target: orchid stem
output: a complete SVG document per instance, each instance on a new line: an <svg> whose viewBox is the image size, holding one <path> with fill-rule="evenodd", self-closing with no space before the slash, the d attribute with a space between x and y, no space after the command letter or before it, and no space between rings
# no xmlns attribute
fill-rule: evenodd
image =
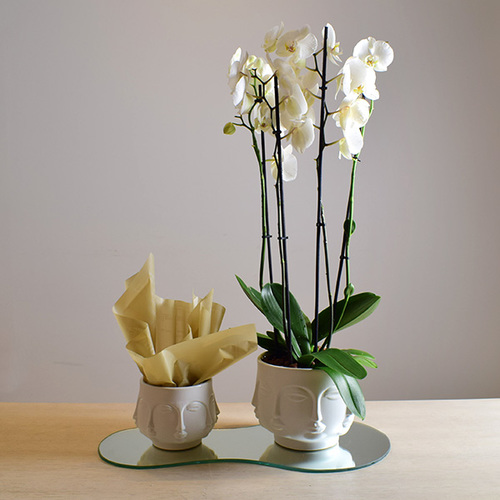
<svg viewBox="0 0 500 500"><path fill-rule="evenodd" d="M264 168L263 164L264 160L262 158L255 133L255 130L252 126L251 130L252 140L252 144L259 166L260 183L261 193L261 228L262 238L260 254L259 279L259 284L261 290L263 285L265 261L266 243L268 230L266 226L266 196L264 182Z"/></svg>
<svg viewBox="0 0 500 500"><path fill-rule="evenodd" d="M261 146L259 150L256 134L255 136L255 130L252 125L251 131L252 135L253 146L259 166L261 198L261 227L262 237L260 257L259 278L259 285L261 290L264 285L264 276L266 253L267 248L268 267L269 273L269 281L273 283L272 260L272 255L270 242L271 236L269 233L269 215L267 189L267 181L265 163L266 160L264 132L261 132ZM259 85L259 97L262 97L262 85Z"/></svg>
<svg viewBox="0 0 500 500"><path fill-rule="evenodd" d="M331 286L330 273L329 258L325 258L325 271L327 287L328 301L329 307L332 311L333 297ZM329 255L327 234L323 208L322 206L321 218L322 216L322 225L323 239L324 255L327 256ZM332 313L330 316L330 327L329 332L333 331L334 321L334 317Z"/></svg>
<svg viewBox="0 0 500 500"><path fill-rule="evenodd" d="M325 147L325 137L324 130L325 126L326 94L327 87L326 84L327 52L326 48L328 36L328 27L325 26L324 32L322 70L321 75L321 103L320 118L319 141L319 152L316 160L317 180L317 209L316 232L316 250L315 273L315 298L314 321L315 327L313 333L313 352L318 350L319 323L318 319L319 313L320 291L319 287L320 275L321 245L321 235L327 234L322 231L325 224L322 199L323 154ZM328 260L328 254L324 254L326 269L329 269ZM330 290L329 276L329 272L327 272L327 286Z"/></svg>
<svg viewBox="0 0 500 500"><path fill-rule="evenodd" d="M264 201L263 202L264 211L263 230L263 239L267 248L268 269L269 277L269 282L273 283L272 254L270 238L271 239L272 237L269 232L269 216L267 178L265 164L265 137L264 132L261 132L261 141L262 161L261 178Z"/></svg>
<svg viewBox="0 0 500 500"><path fill-rule="evenodd" d="M334 298L334 302L331 315L331 321L334 326L335 323L334 312L337 305L340 291L340 286L343 268L345 261L346 277L346 289L351 284L350 277L350 270L349 251L350 241L354 226L353 212L354 206L354 190L356 167L359 160L358 154L353 157L350 186L345 220L343 226L343 236L335 287ZM330 344L333 328L322 345L322 349ZM370 103L369 115L373 112L373 99ZM361 127L361 133L364 138L365 127ZM349 294L345 298L346 302L349 300Z"/></svg>

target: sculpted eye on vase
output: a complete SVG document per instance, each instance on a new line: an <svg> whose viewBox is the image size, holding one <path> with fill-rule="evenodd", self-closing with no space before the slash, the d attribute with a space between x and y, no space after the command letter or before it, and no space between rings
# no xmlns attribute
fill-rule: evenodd
<svg viewBox="0 0 500 500"><path fill-rule="evenodd" d="M141 380L139 395L134 416L138 429L153 442L155 447L165 450L185 450L199 445L202 439L208 435L215 425L219 411L216 403L211 379L198 385L182 387L166 387L150 385Z"/></svg>

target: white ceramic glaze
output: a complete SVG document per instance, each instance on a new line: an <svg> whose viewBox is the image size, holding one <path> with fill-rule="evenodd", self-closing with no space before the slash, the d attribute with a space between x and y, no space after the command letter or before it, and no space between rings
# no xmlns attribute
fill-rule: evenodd
<svg viewBox="0 0 500 500"><path fill-rule="evenodd" d="M268 463L275 463L292 467L314 470L320 470L343 469L354 468L356 465L350 452L340 446L335 446L322 450L305 452L288 449L276 444L271 444L260 457L260 461Z"/></svg>
<svg viewBox="0 0 500 500"><path fill-rule="evenodd" d="M183 450L195 447L201 443L202 438L206 437L215 425L219 411L216 403L211 379L198 385L182 387L166 387L151 385L141 380L139 394L134 415L134 419L139 430L152 441L155 447L165 450Z"/></svg>
<svg viewBox="0 0 500 500"><path fill-rule="evenodd" d="M275 442L284 447L295 450L320 450L329 448L338 444L339 436L346 434L352 425L354 415L348 411L336 387L329 376L321 370L275 366L264 362L261 355L258 360L257 379L252 403L255 408L255 413L261 425L274 434Z"/></svg>
<svg viewBox="0 0 500 500"><path fill-rule="evenodd" d="M174 451L159 449L154 446L150 446L142 455L136 465L144 467L153 466L159 464L177 463L180 462L186 463L204 461L214 461L219 459L214 451L203 444L202 444L193 448L185 450L174 450Z"/></svg>

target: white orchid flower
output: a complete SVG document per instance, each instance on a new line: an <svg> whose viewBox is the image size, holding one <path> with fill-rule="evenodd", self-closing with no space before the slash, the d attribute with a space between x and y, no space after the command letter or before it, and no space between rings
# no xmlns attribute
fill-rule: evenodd
<svg viewBox="0 0 500 500"><path fill-rule="evenodd" d="M238 74L240 77L236 82L232 93L233 97L233 103L241 114L247 114L252 107L256 99L259 85L269 80L273 74L273 70L269 64L261 58L252 55L246 56L245 60L238 61L238 50L233 57L232 64L230 68L230 77L236 71L235 68L238 67ZM274 103L274 88L272 83L264 84L263 94L268 100L270 104ZM255 81L256 76L260 81Z"/></svg>
<svg viewBox="0 0 500 500"><path fill-rule="evenodd" d="M339 42L336 42L336 34L334 29L328 22L322 32L323 38L325 34L325 28L328 28L327 49L328 57L331 62L337 65L341 62L340 55L341 55L340 44Z"/></svg>
<svg viewBox="0 0 500 500"><path fill-rule="evenodd" d="M352 125L351 127L343 130L346 145L348 150L351 155L351 157L360 153L363 146L364 142L363 136L360 129Z"/></svg>
<svg viewBox="0 0 500 500"><path fill-rule="evenodd" d="M312 118L308 116L301 120L293 123L291 125L289 128L288 137L291 141L293 147L297 152L302 153L309 147L311 146L314 140L314 122Z"/></svg>
<svg viewBox="0 0 500 500"><path fill-rule="evenodd" d="M370 116L370 107L369 102L362 98L357 98L354 102L346 98L342 102L337 113L334 115L337 126L340 127L344 130L355 126L358 128L365 126Z"/></svg>
<svg viewBox="0 0 500 500"><path fill-rule="evenodd" d="M280 105L280 112L281 122L286 129L290 129L293 123L301 121L310 108L305 93L305 89L302 88L301 81L292 67L287 60L277 59L275 63L276 72L278 76L279 83Z"/></svg>
<svg viewBox="0 0 500 500"><path fill-rule="evenodd" d="M313 71L297 72L295 67L290 64L288 60L276 59L274 63L279 81L280 89L280 100L283 104L283 116L285 121L299 121L317 101L312 94L316 94L318 90L320 81L319 75ZM285 127L290 128L289 122Z"/></svg>
<svg viewBox="0 0 500 500"><path fill-rule="evenodd" d="M264 85L263 93L264 97L271 94L274 95L274 82L271 81L274 71L270 64L262 58L256 58L251 64L247 64L245 71L247 71L250 77L255 75L259 80L257 83L257 90L259 85Z"/></svg>
<svg viewBox="0 0 500 500"><path fill-rule="evenodd" d="M257 132L263 131L264 132L272 132L272 122L271 111L269 107L266 103L262 102L255 105L253 109L251 114L251 118L253 126Z"/></svg>
<svg viewBox="0 0 500 500"><path fill-rule="evenodd" d="M276 49L276 54L280 57L290 58L294 64L299 64L310 56L316 51L318 42L315 36L310 31L309 26L306 26L299 30L290 31L284 34L277 40Z"/></svg>
<svg viewBox="0 0 500 500"><path fill-rule="evenodd" d="M240 105L245 96L247 82L246 78L243 74L237 82L232 92L233 101L233 105L236 107L240 107Z"/></svg>
<svg viewBox="0 0 500 500"><path fill-rule="evenodd" d="M243 55L241 48L238 48L232 56L228 72L228 82L233 98L233 104L236 108L240 104L244 96L246 85L245 77L242 72L248 58L248 54Z"/></svg>
<svg viewBox="0 0 500 500"><path fill-rule="evenodd" d="M228 84L233 92L237 84L241 77L242 69L248 57L248 53L242 54L242 49L238 48L233 55L231 59L230 64L228 71Z"/></svg>
<svg viewBox="0 0 500 500"><path fill-rule="evenodd" d="M352 100L356 99L356 95L363 95L368 98L374 100L379 99L379 93L375 86L376 76L374 69L363 62L359 59L351 56L346 62L341 72L343 74L342 81L342 89L347 98Z"/></svg>
<svg viewBox="0 0 500 500"><path fill-rule="evenodd" d="M291 123L299 121L305 116L309 109L308 103L299 84L295 83L292 88L290 94L284 97L280 95L281 101L280 109L281 115L281 120L285 128L291 128Z"/></svg>
<svg viewBox="0 0 500 500"><path fill-rule="evenodd" d="M321 79L317 72L308 70L301 75L299 81L303 92L305 96L309 106L313 106L317 99L312 94L317 95L319 90L319 86L321 82Z"/></svg>
<svg viewBox="0 0 500 500"><path fill-rule="evenodd" d="M273 63L279 81L280 91L280 95L286 95L291 93L293 88L295 84L300 82L297 73L288 60L276 59Z"/></svg>
<svg viewBox="0 0 500 500"><path fill-rule="evenodd" d="M391 46L386 41L376 41L373 37L369 37L358 42L354 48L353 53L354 57L358 58L368 66L379 72L385 72L394 59L394 52Z"/></svg>
<svg viewBox="0 0 500 500"><path fill-rule="evenodd" d="M354 155L359 154L363 146L363 136L360 129L365 126L370 116L370 105L365 99L361 98L352 101L346 98L342 103L338 111L335 115L335 119L337 126L342 128L344 138L339 141L339 151L340 155L350 159Z"/></svg>
<svg viewBox="0 0 500 500"><path fill-rule="evenodd" d="M243 66L241 71L246 75L250 77L257 76L261 80L265 82L272 76L274 72L272 68L268 62L261 58L253 55L248 57Z"/></svg>
<svg viewBox="0 0 500 500"><path fill-rule="evenodd" d="M294 180L297 176L297 158L293 154L293 149L291 144L282 149L282 172L283 180L287 182ZM277 180L278 178L278 170L277 165L274 158L271 163L271 172L274 179Z"/></svg>
<svg viewBox="0 0 500 500"><path fill-rule="evenodd" d="M343 130L344 137L343 137L338 141L339 147L339 158L343 157L347 159L352 159L353 155L357 155L361 152L364 142L363 136L360 129L356 126L353 125Z"/></svg>
<svg viewBox="0 0 500 500"><path fill-rule="evenodd" d="M346 139L343 137L338 141L339 149L339 160L343 157L351 161L352 157L352 156L349 150Z"/></svg>
<svg viewBox="0 0 500 500"><path fill-rule="evenodd" d="M277 42L279 38L284 31L284 25L282 21L279 26L276 26L266 33L264 40L264 44L262 46L267 53L271 53L275 51Z"/></svg>
<svg viewBox="0 0 500 500"><path fill-rule="evenodd" d="M253 103L259 92L259 86L263 85L262 94L266 98L270 105L274 105L274 84L270 80L274 73L273 69L268 62L261 58L254 58L253 60L249 60L245 66L244 71L248 75L247 94ZM259 78L255 83L254 77Z"/></svg>

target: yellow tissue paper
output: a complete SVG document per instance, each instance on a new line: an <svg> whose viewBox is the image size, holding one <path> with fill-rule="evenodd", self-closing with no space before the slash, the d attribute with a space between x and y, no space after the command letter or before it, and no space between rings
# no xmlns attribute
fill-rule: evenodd
<svg viewBox="0 0 500 500"><path fill-rule="evenodd" d="M223 306L213 302L213 289L203 299L193 296L192 302L160 298L155 294L154 273L154 258L151 253L142 269L125 282L126 290L113 307L113 311L127 342L126 349L137 364L147 383L162 386L187 386L202 383L257 349L257 341L255 325L251 324L219 331L225 311Z"/></svg>

